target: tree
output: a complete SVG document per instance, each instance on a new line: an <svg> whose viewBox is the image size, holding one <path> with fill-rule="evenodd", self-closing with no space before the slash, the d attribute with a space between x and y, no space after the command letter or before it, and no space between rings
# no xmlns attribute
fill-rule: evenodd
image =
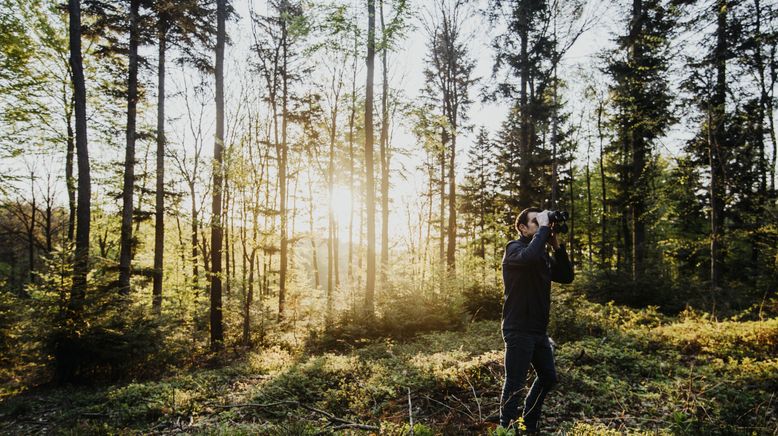
<svg viewBox="0 0 778 436"><path fill-rule="evenodd" d="M386 287L389 264L389 203L390 169L391 154L389 133L390 129L390 102L388 54L392 47L402 35L409 19L408 12L408 4L406 0L399 0L389 3L393 6L394 14L389 20L385 20L384 7L384 0L379 0L379 10L381 30L381 38L379 48L381 53L382 71L381 118L381 127L379 139L379 148L381 207L381 241L380 268L381 286Z"/></svg>
<svg viewBox="0 0 778 436"><path fill-rule="evenodd" d="M478 132L475 143L468 153L468 162L466 167L464 183L461 188L461 199L460 209L465 216L473 216L471 220L478 230L477 235L474 240L474 254L482 259L486 258L487 243L495 242L492 234L494 229L487 227L494 220L493 213L495 209L497 182L497 177L495 164L496 150L487 130L482 126Z"/></svg>
<svg viewBox="0 0 778 436"><path fill-rule="evenodd" d="M278 191L279 201L280 239L279 292L278 298L279 320L284 319L289 260L289 249L288 178L289 148L288 139L290 118L294 116L291 112L290 105L296 98L290 85L299 80L305 70L292 64L296 57L295 50L309 31L305 15L299 2L287 0L275 0L270 4L275 15L264 17L253 15L254 49L257 55L256 69L264 77L267 90L267 100L271 107L273 130L273 139L278 165Z"/></svg>
<svg viewBox="0 0 778 436"><path fill-rule="evenodd" d="M455 255L457 235L456 176L456 156L457 138L467 118L467 110L470 104L469 91L475 81L471 76L476 64L470 57L467 46L468 37L464 32L464 25L470 16L466 9L465 3L459 0L442 0L436 3L434 12L427 26L429 36L427 62L427 67L424 72L427 80L425 94L438 104L441 112L446 121L442 134L444 153L448 158L447 164L448 188L448 213L446 259L447 270L452 273L455 268Z"/></svg>
<svg viewBox="0 0 778 436"><path fill-rule="evenodd" d="M728 88L727 81L727 67L732 55L730 48L730 32L728 28L728 18L731 12L729 0L716 0L706 6L707 14L701 14L698 20L693 20L690 24L691 28L704 22L714 19L715 24L713 33L706 42L706 55L700 60L689 59L690 73L683 85L693 96L702 115L701 129L697 136L687 144L687 148L698 163L706 166L710 176L708 188L710 211L709 219L710 239L710 292L713 308L720 296L724 263L723 239L724 235L725 204L727 197L727 186L725 176L730 156L729 149L732 144L728 142L726 133L728 118L726 109Z"/></svg>
<svg viewBox="0 0 778 436"><path fill-rule="evenodd" d="M181 49L186 55L185 59L202 68L207 65L200 54L195 52L197 45L208 45L214 30L208 22L212 12L197 0L178 1L164 0L155 2L153 6L157 17L158 67L157 71L158 83L157 100L156 167L155 224L154 270L152 295L154 309L158 314L161 310L164 250L165 150L166 139L165 132L165 85L167 48L169 43Z"/></svg>
<svg viewBox="0 0 778 436"><path fill-rule="evenodd" d="M73 77L75 123L75 133L78 173L78 188L76 232L76 242L73 267L73 280L69 307L76 315L80 312L87 286L87 275L89 271L89 254L91 203L91 184L87 137L86 94L81 52L81 9L80 0L69 0L68 9L70 18L69 26L70 65Z"/></svg>
<svg viewBox="0 0 778 436"><path fill-rule="evenodd" d="M124 171L122 194L122 219L120 241L119 277L118 284L120 294L129 296L132 254L132 230L134 203L133 199L135 178L135 159L136 127L138 92L138 48L140 44L140 0L130 0L129 23L129 47L128 54L129 64L127 92L127 110L126 141Z"/></svg>
<svg viewBox="0 0 778 436"><path fill-rule="evenodd" d="M543 154L537 148L552 120L552 114L558 114L557 101L549 98L548 91L557 86L557 79L554 74L557 64L578 38L593 23L593 17L582 17L584 2L574 1L565 3L525 0L490 0L487 15L491 23L505 25L505 31L495 37L492 44L496 51L492 77L504 72L505 80L499 81L490 90L489 99L501 98L509 101L514 105L507 125L512 131L501 136L515 146L509 157L511 170L518 172L508 191L516 190L516 200L510 199L508 206L515 209L546 203L553 197L544 195L544 187L553 189L555 180L551 178L548 184L540 184L530 175L534 167L545 164ZM548 163L554 168L556 164L553 153ZM553 135L554 144L558 143L560 139ZM564 32L556 32L557 27L563 28Z"/></svg>
<svg viewBox="0 0 778 436"><path fill-rule="evenodd" d="M215 53L215 76L216 134L214 143L212 211L211 223L210 321L211 350L220 350L223 346L224 337L222 321L223 317L222 310L222 238L223 234L222 223L222 208L224 133L224 53L226 38L227 0L217 0L216 16L217 20L217 27Z"/></svg>
<svg viewBox="0 0 778 436"><path fill-rule="evenodd" d="M366 62L367 66L365 108L365 188L367 216L366 215L367 235L366 284L365 293L365 302L364 311L368 316L372 316L374 312L374 299L376 271L375 264L375 247L376 243L375 226L376 226L375 217L374 157L373 109L374 97L374 70L375 48L375 0L368 0L368 29Z"/></svg>
<svg viewBox="0 0 778 436"><path fill-rule="evenodd" d="M620 208L624 217L629 216L630 232L625 231L622 237L630 239L625 246L631 247L631 272L634 281L642 277L645 268L646 246L646 226L649 221L647 213L649 208L652 150L657 140L662 137L674 119L670 109L672 101L668 80L669 45L674 25L673 10L661 1L647 0L633 0L626 35L617 38L618 47L612 55L607 70L614 82L611 88L612 102L615 107L613 124L617 126L615 138L621 158Z"/></svg>

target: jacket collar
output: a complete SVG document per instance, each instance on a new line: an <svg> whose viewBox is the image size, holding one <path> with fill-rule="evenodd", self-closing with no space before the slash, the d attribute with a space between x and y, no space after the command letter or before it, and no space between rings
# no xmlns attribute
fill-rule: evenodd
<svg viewBox="0 0 778 436"><path fill-rule="evenodd" d="M530 243L532 239L532 237L528 237L520 234L518 241L525 243Z"/></svg>

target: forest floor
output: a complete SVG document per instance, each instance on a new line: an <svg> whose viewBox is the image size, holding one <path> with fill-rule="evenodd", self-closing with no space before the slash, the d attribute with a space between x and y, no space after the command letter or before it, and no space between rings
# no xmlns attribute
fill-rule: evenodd
<svg viewBox="0 0 778 436"><path fill-rule="evenodd" d="M475 321L460 330L426 333L406 341L383 339L334 351L289 351L277 346L252 352L220 368L195 370L157 380L96 387L46 387L33 389L0 402L0 434L281 434L408 434L412 418L415 434L497 434L492 419L497 414L502 377L502 343L498 321ZM546 400L541 425L548 434L778 434L778 318L749 321L717 321L693 314L669 319L653 310L636 310L589 303L558 314L551 329L558 332L556 358L560 382Z"/></svg>

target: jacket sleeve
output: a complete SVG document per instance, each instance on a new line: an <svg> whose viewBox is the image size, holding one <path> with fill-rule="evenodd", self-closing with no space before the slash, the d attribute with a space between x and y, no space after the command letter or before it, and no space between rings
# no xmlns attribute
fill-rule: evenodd
<svg viewBox="0 0 778 436"><path fill-rule="evenodd" d="M536 262L542 259L550 228L545 226L539 228L533 238L528 245L524 246L523 244L513 243L509 243L506 249L503 259L502 264L508 267L521 266Z"/></svg>
<svg viewBox="0 0 778 436"><path fill-rule="evenodd" d="M573 268L563 244L559 249L555 250L554 255L552 259L551 276L552 281L564 284L569 284L573 282L574 276Z"/></svg>

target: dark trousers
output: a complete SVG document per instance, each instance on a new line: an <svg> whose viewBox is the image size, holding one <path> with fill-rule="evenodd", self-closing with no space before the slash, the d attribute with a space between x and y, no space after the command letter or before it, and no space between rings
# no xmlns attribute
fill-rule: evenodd
<svg viewBox="0 0 778 436"><path fill-rule="evenodd" d="M537 375L525 399L523 412L524 422L528 430L533 430L537 428L543 402L547 393L558 382L552 349L547 335L521 332L513 330L503 330L503 337L505 344L505 378L500 405L500 422L502 426L507 428L509 424L517 419L519 411L520 394L525 385L529 365L532 364Z"/></svg>

